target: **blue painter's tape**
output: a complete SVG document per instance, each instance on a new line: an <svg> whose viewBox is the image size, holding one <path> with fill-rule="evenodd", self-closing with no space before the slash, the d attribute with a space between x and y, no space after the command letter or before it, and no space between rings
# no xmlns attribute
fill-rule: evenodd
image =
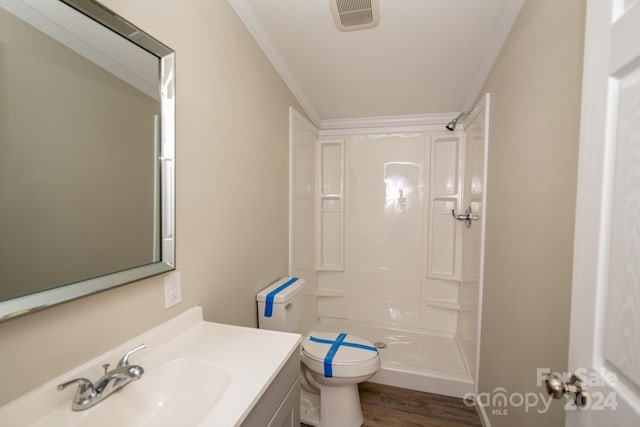
<svg viewBox="0 0 640 427"><path fill-rule="evenodd" d="M274 299L277 294L291 285L299 279L296 277L294 277L289 280L272 291L267 294L266 297L264 315L266 317L272 317L273 313L273 305Z"/></svg>
<svg viewBox="0 0 640 427"><path fill-rule="evenodd" d="M347 342L342 342L341 345L351 347L363 349L372 351L376 352L379 350L375 347L362 344ZM309 337L310 341L327 344L333 344L335 341L316 338L316 337L311 336Z"/></svg>
<svg viewBox="0 0 640 427"><path fill-rule="evenodd" d="M324 376L328 378L332 378L332 367L333 359L335 355L342 343L346 337L346 333L340 333L335 342L334 341L326 355L324 361Z"/></svg>
<svg viewBox="0 0 640 427"><path fill-rule="evenodd" d="M332 377L332 369L333 359L339 348L343 346L358 348L371 351L378 352L378 349L372 346L349 342L344 341L347 335L344 333L340 333L335 341L322 339L311 336L309 338L310 341L326 344L330 344L331 346L324 359L324 375L327 379Z"/></svg>

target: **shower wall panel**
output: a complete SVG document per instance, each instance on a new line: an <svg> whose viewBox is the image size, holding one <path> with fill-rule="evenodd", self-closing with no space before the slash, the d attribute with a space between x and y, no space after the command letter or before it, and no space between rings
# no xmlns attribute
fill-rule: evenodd
<svg viewBox="0 0 640 427"><path fill-rule="evenodd" d="M290 113L290 234L289 275L299 277L305 280L303 315L303 330L307 329L316 319L315 280L314 224L315 220L314 212L315 191L315 156L317 133L314 127L292 108Z"/></svg>
<svg viewBox="0 0 640 427"><path fill-rule="evenodd" d="M422 298L421 293L424 273L426 220L426 180L428 176L428 139L426 133L385 135L362 135L345 137L345 190L344 271L317 272L317 283L320 293L324 289L330 290L337 296L319 297L317 313L321 316L343 317L358 320L414 327L421 327Z"/></svg>
<svg viewBox="0 0 640 427"><path fill-rule="evenodd" d="M465 167L464 175L462 206L470 208L477 218L470 227L463 227L463 244L460 295L461 308L458 321L457 336L470 372L475 377L477 364L477 352L479 333L479 318L483 258L482 251L484 231L484 221L486 216L485 203L485 152L488 142L489 110L488 95L474 108L474 112L465 125L466 132Z"/></svg>
<svg viewBox="0 0 640 427"><path fill-rule="evenodd" d="M344 262L344 206L343 201L344 197L344 142L341 138L333 140L321 140L317 142L317 161L316 166L319 173L317 184L317 195L316 204L318 208L318 217L316 233L316 252L317 256L316 267L318 271L342 271Z"/></svg>

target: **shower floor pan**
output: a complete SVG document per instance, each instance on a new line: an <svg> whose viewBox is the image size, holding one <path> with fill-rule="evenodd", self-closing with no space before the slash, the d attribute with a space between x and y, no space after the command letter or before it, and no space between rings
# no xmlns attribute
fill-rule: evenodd
<svg viewBox="0 0 640 427"><path fill-rule="evenodd" d="M381 360L381 368L375 376L368 381L414 390L456 397L463 397L474 390L474 381L467 369L454 335L419 330L380 326L355 321L329 318L322 318L317 320L311 329L320 332L342 332L355 335L374 343L381 343L387 346L379 349Z"/></svg>

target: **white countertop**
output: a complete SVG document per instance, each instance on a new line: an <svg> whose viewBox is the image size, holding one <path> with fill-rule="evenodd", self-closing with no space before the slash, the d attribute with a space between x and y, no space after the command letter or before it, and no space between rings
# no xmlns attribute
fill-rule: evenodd
<svg viewBox="0 0 640 427"><path fill-rule="evenodd" d="M218 426L238 426L249 413L285 363L298 347L300 335L202 321L202 308L194 307L166 322L132 339L112 350L58 377L0 408L0 425L50 426L61 425L67 426L102 425L113 427L128 424L134 426L147 425L174 425L177 416L181 425ZM133 382L90 409L80 412L71 411L70 406L76 387L69 387L63 391L57 391L56 386L73 378L86 377L93 381L103 374L103 363L111 363L112 368L124 353L144 342L148 347L130 356L130 364L141 365L146 370L141 379ZM207 403L196 408L189 407L195 400ZM156 383L158 388L169 387L161 393L154 395ZM206 375L201 375L200 368L205 369ZM173 383L181 390L171 389Z"/></svg>

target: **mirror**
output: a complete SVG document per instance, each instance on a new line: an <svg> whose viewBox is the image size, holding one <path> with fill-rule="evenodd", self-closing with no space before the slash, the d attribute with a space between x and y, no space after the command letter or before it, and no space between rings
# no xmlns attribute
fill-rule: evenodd
<svg viewBox="0 0 640 427"><path fill-rule="evenodd" d="M93 0L0 0L0 321L112 287L171 270L174 266L174 137L175 133L174 54L172 50Z"/></svg>

